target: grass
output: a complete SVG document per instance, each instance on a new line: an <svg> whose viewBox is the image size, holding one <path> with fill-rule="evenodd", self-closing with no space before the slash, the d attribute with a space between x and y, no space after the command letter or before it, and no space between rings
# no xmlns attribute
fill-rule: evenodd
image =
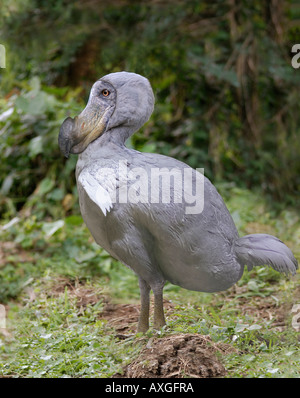
<svg viewBox="0 0 300 398"><path fill-rule="evenodd" d="M94 243L80 216L73 215L62 220L40 220L33 216L20 220L10 227L1 230L0 263L0 303L5 305L7 327L0 336L0 375L7 377L110 377L116 373L121 373L124 366L132 361L154 333L151 329L146 335L135 335L126 339L120 339L116 330L101 314L107 300L117 303L139 303L139 293L137 279L131 271L113 259ZM293 278L288 278L269 268L257 268L251 271L246 270L241 280L228 291L215 294L195 293L167 283L164 297L172 304L166 316L168 325L158 332L158 337L180 333L197 333L210 336L213 342L225 342L234 349L220 357L230 377L300 377L300 360L299 333L292 326L292 305L300 304L299 273ZM288 243L299 260L300 226L299 216L292 210L284 210L276 215L257 194L232 188L220 187L241 234L260 232L272 233Z"/></svg>

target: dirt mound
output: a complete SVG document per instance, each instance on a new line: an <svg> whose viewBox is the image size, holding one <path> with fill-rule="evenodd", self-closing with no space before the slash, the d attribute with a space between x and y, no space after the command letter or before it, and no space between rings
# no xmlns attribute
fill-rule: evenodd
<svg viewBox="0 0 300 398"><path fill-rule="evenodd" d="M124 375L115 375L115 377L142 378L174 378L191 377L202 378L221 377L225 375L226 371L224 367L217 357L215 352L219 352L224 355L232 348L224 344L214 344L208 336L204 336L192 334L181 334L179 335L174 335L161 338L152 338L136 359L124 369Z"/></svg>

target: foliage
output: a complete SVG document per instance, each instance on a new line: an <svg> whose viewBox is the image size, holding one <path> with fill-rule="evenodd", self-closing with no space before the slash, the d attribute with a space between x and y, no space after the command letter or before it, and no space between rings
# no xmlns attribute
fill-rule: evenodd
<svg viewBox="0 0 300 398"><path fill-rule="evenodd" d="M67 292L58 298L50 298L43 295L26 309L26 307L18 314L18 318L24 317L25 321L17 331L15 336L18 340L18 348L12 347L12 353L16 352L16 357L8 362L0 364L1 371L5 373L8 369L15 377L94 377L102 374L108 377L121 370L121 364L125 362L128 350L131 354L137 352L138 346L133 347L128 344L116 344L113 331L107 326L105 321L96 320L102 305L86 307L83 311L76 306L76 298L68 296ZM1 346L3 357L7 357L10 351Z"/></svg>
<svg viewBox="0 0 300 398"><path fill-rule="evenodd" d="M76 195L74 170L77 158L71 157L65 162L59 151L57 138L60 125L70 111L79 112L79 105L74 99L79 90L70 90L55 88L42 88L38 78L34 77L28 83L24 82L22 90L17 94L12 94L5 105L6 109L0 117L1 134L0 149L2 160L0 166L0 215L7 217L13 214L26 203L38 217L49 215L55 218L59 217L71 208L76 201L70 194ZM69 196L62 202L68 192Z"/></svg>
<svg viewBox="0 0 300 398"><path fill-rule="evenodd" d="M291 68L290 51L293 43L300 43L297 2L216 0L159 1L113 0L109 2L55 0L2 0L0 7L0 42L6 46L7 68L0 70L0 219L0 302L7 310L8 332L0 335L0 375L16 377L110 377L132 360L154 332L121 340L112 326L100 317L106 300L112 298L121 303L136 302L139 298L138 284L134 274L112 258L92 241L79 213L74 174L76 156L64 159L58 150L57 139L60 125L65 118L79 113L86 102L91 85L99 77L112 71L127 70L143 74L150 79L156 96L155 112L147 125L134 135L128 144L142 151L157 152L176 157L195 167L205 167L205 173L215 183L226 202L241 235L258 232L270 233L283 239L300 259L299 194L300 185L299 94L300 72ZM272 316L260 318L259 310L269 305L272 311L288 308L299 299L297 285L299 274L291 280L271 269L259 268L246 273L232 290L213 295L186 291L170 284L165 286L165 297L173 302L174 308L168 319L168 326L157 332L161 336L178 332L209 334L214 342L225 342L237 350L221 357L230 377L299 377L300 359L298 337L288 318L284 329L277 329ZM78 293L83 290L97 299L81 304Z"/></svg>
<svg viewBox="0 0 300 398"><path fill-rule="evenodd" d="M18 377L109 377L122 371L122 367L131 362L155 333L152 329L144 336L137 335L122 340L111 324L100 316L107 300L119 303L137 303L139 299L138 280L131 271L113 259L90 239L90 235L80 216L73 215L54 221L38 220L36 216L22 217L1 227L0 235L0 302L6 305L7 313L7 334L0 335L0 375ZM181 333L197 333L210 336L213 342L224 342L234 349L219 357L228 371L228 377L299 377L300 356L297 331L292 329L290 308L299 298L299 273L294 279L289 279L270 268L258 268L245 272L238 284L228 291L212 294L187 291L168 283L165 288L165 299L172 302L174 308L167 317L168 326L160 330L156 335L163 336ZM275 218L268 212L266 202L258 195L242 190L230 195L230 189L226 187L228 208L235 214L241 233L259 232L261 228L286 239L298 258L300 243L299 215L292 211L285 210ZM286 324L283 330L278 330L275 323L277 311L285 311ZM261 316L261 312L267 311L268 316ZM288 220L290 229L284 228ZM247 196L253 199L247 202Z"/></svg>
<svg viewBox="0 0 300 398"><path fill-rule="evenodd" d="M0 105L4 111L15 105L15 111L4 120L1 136L7 142L1 148L2 163L0 177L3 199L11 213L14 205L18 210L44 179L50 196L55 203L68 192L74 195L72 184L75 180L66 178L73 169L75 160L71 159L66 166L59 155L56 138L60 123L68 113L76 114L80 107L76 107L75 98L86 100L91 84L99 77L109 72L126 69L143 74L149 78L154 88L157 100L155 112L149 124L132 138L131 144L138 149L158 152L177 157L195 167L205 167L205 174L214 181L227 180L248 188L256 187L271 195L272 200L297 204L296 196L300 185L298 87L300 80L299 71L291 68L290 47L299 40L297 5L293 0L283 3L263 1L195 1L142 2L138 1L86 2L25 0L21 2L3 1L1 7L2 22L1 37L7 49L7 68L1 70L1 91L5 96ZM79 92L68 87L82 87ZM42 85L38 86L36 75L40 78ZM14 200L7 204L9 195ZM16 97L21 86L20 99ZM55 192L49 189L51 183Z"/></svg>

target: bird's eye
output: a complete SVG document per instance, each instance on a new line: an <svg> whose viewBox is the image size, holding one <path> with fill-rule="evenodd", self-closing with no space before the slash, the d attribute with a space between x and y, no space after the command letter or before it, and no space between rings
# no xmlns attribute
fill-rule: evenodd
<svg viewBox="0 0 300 398"><path fill-rule="evenodd" d="M109 96L110 92L109 90L105 89L103 90L102 90L101 94L105 97Z"/></svg>

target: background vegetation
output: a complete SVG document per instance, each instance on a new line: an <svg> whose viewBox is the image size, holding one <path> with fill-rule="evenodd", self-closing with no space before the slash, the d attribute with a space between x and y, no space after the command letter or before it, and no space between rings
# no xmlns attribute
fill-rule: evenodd
<svg viewBox="0 0 300 398"><path fill-rule="evenodd" d="M68 113L74 115L86 101L90 87L95 80L107 73L124 69L143 74L150 79L156 94L156 109L150 123L133 138L132 143L136 148L156 151L180 158L194 167L205 167L206 175L214 181L226 180L248 188L257 187L277 201L295 204L300 184L299 96L300 72L291 67L291 46L300 41L299 22L300 9L296 1L207 1L112 1L108 2L88 1L48 1L36 0L10 1L3 0L1 8L1 39L7 50L7 68L1 70L1 107L15 110L6 120L2 116L0 182L2 195L11 199L18 211L45 177L53 183L46 194L55 189L54 200L72 192L74 180L66 179L66 169L72 177L75 162L72 158L66 166L58 151L56 138L59 125Z"/></svg>
<svg viewBox="0 0 300 398"><path fill-rule="evenodd" d="M76 316L76 300L65 291L62 295L53 295L51 281L66 277L73 287L76 280L88 285L95 294L109 285L108 293L122 301L138 300L136 278L92 243L80 217L74 175L76 155L64 160L58 149L57 138L60 125L67 115L74 116L84 107L92 82L107 73L122 70L133 71L149 77L156 96L156 106L152 119L127 143L139 150L166 154L182 160L194 167L205 167L205 173L218 187L230 209L241 233L270 232L286 241L299 259L300 229L299 218L300 156L299 70L292 68L290 51L293 44L300 43L300 7L297 1L263 0L165 1L112 0L108 2L92 0L71 1L67 0L2 0L0 7L0 43L6 47L6 69L0 69L0 217L2 221L0 253L0 303L6 304L16 339L2 344L2 371L4 375L27 376L95 375L110 376L136 354L136 345L129 342L115 344L113 333L99 318L102 304L88 306L80 316ZM226 364L232 375L299 376L299 348L295 334L289 326L281 336L265 322L261 330L238 326L258 322L252 318L244 319L237 301L228 300L228 305L221 306L227 296L183 295L169 285L166 294L179 305L187 307L178 311L172 326L174 331L191 329L237 345L252 344L242 356L231 357ZM276 297L276 303L293 303L298 299L295 281L287 281L284 276L275 276L271 270L252 272L253 286L247 273L240 282L245 294L253 300L263 294ZM193 310L200 306L205 314L198 319ZM286 357L294 364L292 369L286 366ZM91 344L95 352L92 361L90 351ZM239 332L242 339L231 340ZM215 306L219 310L217 318L213 313ZM278 361L273 358L283 352ZM279 344L284 340L284 351ZM274 342L264 345L261 341Z"/></svg>

